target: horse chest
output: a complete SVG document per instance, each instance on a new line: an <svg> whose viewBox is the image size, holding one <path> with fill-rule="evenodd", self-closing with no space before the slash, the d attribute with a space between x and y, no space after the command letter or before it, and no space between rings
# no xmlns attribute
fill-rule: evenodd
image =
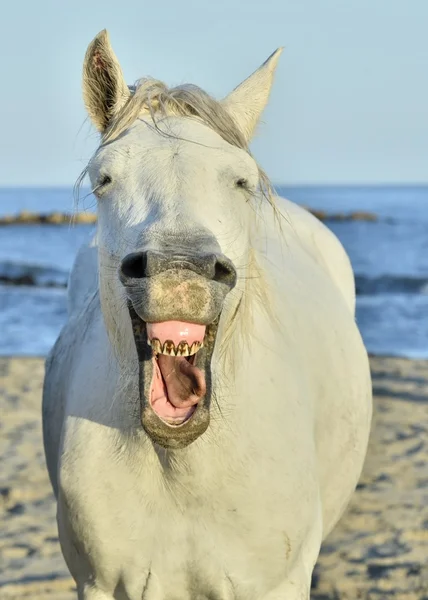
<svg viewBox="0 0 428 600"><path fill-rule="evenodd" d="M123 465L120 469L111 465L110 470L97 469L97 475L82 488L76 488L76 473L64 477L63 494L60 498L63 539L67 538L64 550L69 552L69 566L77 580L90 569L95 579L101 582L103 589L124 590L122 595L116 591L114 598L154 600L235 599L257 600L280 582L285 575L303 534L296 525L296 516L287 509L287 499L273 511L272 503L278 503L278 495L267 501L272 493L257 494L239 485L235 489L219 480L217 490L205 495L199 489L183 490L183 486L173 481L162 481L145 474L138 484ZM307 522L304 504L300 501L302 522ZM80 471L80 486L86 475L83 466ZM67 490L67 481L74 482ZM308 503L309 513L314 507Z"/></svg>
<svg viewBox="0 0 428 600"><path fill-rule="evenodd" d="M130 600L211 600L215 598L221 600L257 600L281 582L286 572L292 544L284 532L272 531L268 525L265 532L250 532L232 525L233 516L222 524L211 523L197 515L180 516L171 514L162 520L154 516L139 520L125 514L116 512L109 524L110 532L106 531L106 522L98 523L94 521L77 545L86 553L80 557L72 570L79 581L79 573L87 572L88 559L92 562L91 567L94 579L99 583L101 588L109 590L115 598ZM117 592L123 588L122 596Z"/></svg>

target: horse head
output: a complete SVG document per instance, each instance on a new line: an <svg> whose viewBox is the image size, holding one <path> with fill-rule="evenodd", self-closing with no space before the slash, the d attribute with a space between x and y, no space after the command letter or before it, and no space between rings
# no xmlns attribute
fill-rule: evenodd
<svg viewBox="0 0 428 600"><path fill-rule="evenodd" d="M255 219L259 203L269 196L267 180L248 150L248 145L268 98L280 50L276 51L264 64L222 101L217 101L195 86L185 85L170 89L157 80L142 79L132 88L126 84L118 61L104 30L90 44L84 61L83 90L87 112L101 134L101 142L87 168L93 190L98 202L99 283L102 311L108 334L122 366L137 362L142 425L152 440L165 448L183 448L200 436L209 426L211 400L215 391L213 356L225 329L237 315L246 289Z"/></svg>

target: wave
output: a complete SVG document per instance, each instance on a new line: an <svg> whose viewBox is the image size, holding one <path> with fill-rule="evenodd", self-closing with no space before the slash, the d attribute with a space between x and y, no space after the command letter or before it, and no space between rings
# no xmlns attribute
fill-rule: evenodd
<svg viewBox="0 0 428 600"><path fill-rule="evenodd" d="M20 263L9 261L0 262L0 283L4 285L23 286L50 287L67 287L69 273L68 271L49 266Z"/></svg>
<svg viewBox="0 0 428 600"><path fill-rule="evenodd" d="M393 294L413 294L428 295L428 277L403 276L385 275L374 277L370 277L363 275L356 275L355 279L356 285L356 291L357 295L370 295Z"/></svg>
<svg viewBox="0 0 428 600"><path fill-rule="evenodd" d="M40 265L9 261L0 262L0 283L4 285L65 288L67 286L69 271L46 265ZM372 296L386 294L413 294L428 295L428 277L421 277L384 275L376 277L371 277L364 275L355 275L356 291L358 296Z"/></svg>

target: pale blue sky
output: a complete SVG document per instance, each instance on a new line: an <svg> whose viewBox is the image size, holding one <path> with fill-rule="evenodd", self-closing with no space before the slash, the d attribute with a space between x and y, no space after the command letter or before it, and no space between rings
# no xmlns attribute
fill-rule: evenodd
<svg viewBox="0 0 428 600"><path fill-rule="evenodd" d="M85 119L80 87L82 61L88 43L100 29L107 28L129 84L143 75L151 75L172 84L192 82L221 98L261 63L277 46L285 45L268 109L252 150L275 183L428 183L428 0L217 0L213 1L165 0L158 1L108 0L16 0L3 5L0 23L1 130L0 161L0 185L72 185L95 146L97 137Z"/></svg>

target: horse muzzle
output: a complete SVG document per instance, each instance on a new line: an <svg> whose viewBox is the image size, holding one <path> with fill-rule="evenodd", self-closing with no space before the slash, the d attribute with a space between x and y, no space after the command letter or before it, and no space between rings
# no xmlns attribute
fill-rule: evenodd
<svg viewBox="0 0 428 600"><path fill-rule="evenodd" d="M154 251L131 253L122 261L119 276L138 315L146 322L159 322L169 320L187 321L206 325L214 321L221 311L226 294L236 285L236 270L230 260L223 255L211 253L207 254L178 255L166 254Z"/></svg>
<svg viewBox="0 0 428 600"><path fill-rule="evenodd" d="M183 448L199 437L208 428L211 391L211 360L214 349L218 324L226 295L235 286L237 275L232 262L223 255L214 253L170 254L152 251L129 254L122 262L118 276L126 289L135 343L139 359L140 373L139 378L142 425L153 441L166 448Z"/></svg>

